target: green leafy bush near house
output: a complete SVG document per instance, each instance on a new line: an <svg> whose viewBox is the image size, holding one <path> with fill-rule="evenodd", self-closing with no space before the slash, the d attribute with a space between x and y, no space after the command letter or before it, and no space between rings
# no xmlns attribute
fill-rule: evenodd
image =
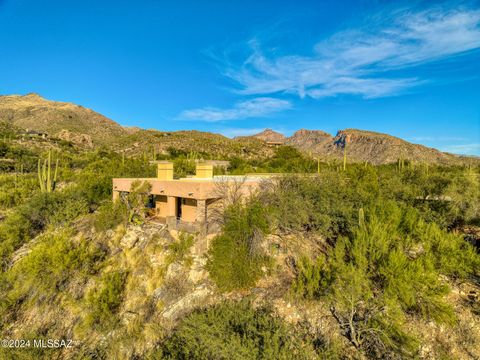
<svg viewBox="0 0 480 360"><path fill-rule="evenodd" d="M262 272L261 267L267 264L268 260L262 251L260 247L262 239L269 231L269 226L266 209L259 202L254 200L244 205L240 204L233 205L228 208L225 213L225 222L223 226L223 232L213 239L209 252L209 260L207 266L211 276L219 288L226 291L228 290L246 288L254 285L256 281L260 276Z"/></svg>
<svg viewBox="0 0 480 360"><path fill-rule="evenodd" d="M128 213L127 208L125 203L121 201L116 201L106 200L99 207L95 214L94 221L94 226L97 231L105 231L111 229L113 229L120 224L126 224L128 221Z"/></svg>

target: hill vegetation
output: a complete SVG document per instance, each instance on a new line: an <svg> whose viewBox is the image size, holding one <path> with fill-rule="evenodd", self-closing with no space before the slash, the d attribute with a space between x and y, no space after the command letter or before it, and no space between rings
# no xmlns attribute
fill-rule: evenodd
<svg viewBox="0 0 480 360"><path fill-rule="evenodd" d="M307 155L325 162L342 159L346 152L350 162L368 162L372 164L385 164L404 159L420 163L456 164L478 163L478 159L464 157L443 153L437 150L420 145L413 144L390 135L354 129L341 130L334 136L319 130L299 130L289 137L269 129L255 135L230 139L222 135L196 131L176 131L170 132L123 127L117 123L92 110L70 103L46 100L37 94L29 94L24 96L14 95L0 96L0 121L5 121L24 130L46 132L48 137L65 141L86 148L104 148L131 156L147 156L151 158L161 155L168 155L168 150L172 148L186 152L197 152L201 157L226 158L236 156L246 159L264 158L273 155L273 149L268 146L267 142L281 143L293 147Z"/></svg>
<svg viewBox="0 0 480 360"><path fill-rule="evenodd" d="M51 101L45 99L34 93L23 96L14 95L6 96L0 96L0 120L7 121L20 128L46 132L50 135L69 141L73 140L77 143L92 147L92 146L112 143L118 138L127 134L126 130L115 122L89 109L71 103Z"/></svg>

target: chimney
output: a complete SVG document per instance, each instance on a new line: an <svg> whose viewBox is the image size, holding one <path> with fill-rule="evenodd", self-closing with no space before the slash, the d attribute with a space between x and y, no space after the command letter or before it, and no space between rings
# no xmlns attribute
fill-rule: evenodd
<svg viewBox="0 0 480 360"><path fill-rule="evenodd" d="M157 179L160 180L173 180L173 163L166 161L162 161L157 163Z"/></svg>
<svg viewBox="0 0 480 360"><path fill-rule="evenodd" d="M196 178L213 178L213 165L211 164L204 163L200 163L196 165Z"/></svg>

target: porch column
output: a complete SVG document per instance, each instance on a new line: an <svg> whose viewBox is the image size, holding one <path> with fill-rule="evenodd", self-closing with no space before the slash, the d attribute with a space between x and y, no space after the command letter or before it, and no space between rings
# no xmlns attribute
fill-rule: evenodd
<svg viewBox="0 0 480 360"><path fill-rule="evenodd" d="M176 217L177 213L176 205L177 205L176 197L172 196L167 196L167 217L172 216Z"/></svg>
<svg viewBox="0 0 480 360"><path fill-rule="evenodd" d="M196 217L196 222L200 223L204 223L206 220L206 214L207 210L206 205L206 200L197 200Z"/></svg>
<svg viewBox="0 0 480 360"><path fill-rule="evenodd" d="M117 199L118 200L120 194L119 191L117 191L113 190L112 193L112 200L114 203Z"/></svg>
<svg viewBox="0 0 480 360"><path fill-rule="evenodd" d="M173 196L167 196L167 209L166 220L166 224L169 229L176 229L177 222L176 220L177 210L176 205L177 207L177 198Z"/></svg>
<svg viewBox="0 0 480 360"><path fill-rule="evenodd" d="M202 235L206 235L207 231L207 211L206 200L197 200L196 217L196 222Z"/></svg>

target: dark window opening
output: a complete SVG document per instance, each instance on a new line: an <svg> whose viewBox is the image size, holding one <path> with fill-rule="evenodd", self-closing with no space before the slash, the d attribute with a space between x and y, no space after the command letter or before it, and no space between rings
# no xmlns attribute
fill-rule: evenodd
<svg viewBox="0 0 480 360"><path fill-rule="evenodd" d="M176 215L177 219L180 219L182 216L182 201L183 199L179 197L177 197L176 200Z"/></svg>
<svg viewBox="0 0 480 360"><path fill-rule="evenodd" d="M150 209L154 209L156 206L155 199L155 195L149 195L147 200L146 207Z"/></svg>

